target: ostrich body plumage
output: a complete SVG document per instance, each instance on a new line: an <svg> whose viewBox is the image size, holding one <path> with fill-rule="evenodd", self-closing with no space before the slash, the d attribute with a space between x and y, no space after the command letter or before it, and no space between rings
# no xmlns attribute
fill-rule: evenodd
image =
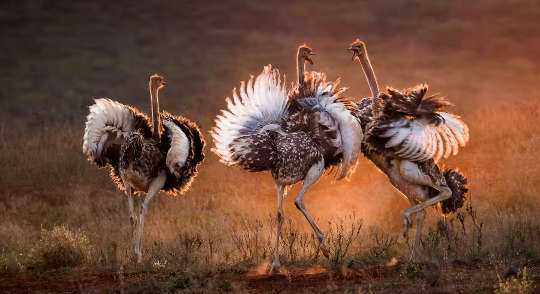
<svg viewBox="0 0 540 294"><path fill-rule="evenodd" d="M323 156L316 144L309 134L305 132L299 131L276 136L274 142L277 152L277 159L275 164L271 171L273 177L276 183L280 185L291 185L303 180L310 168L318 162L323 161Z"/></svg>
<svg viewBox="0 0 540 294"><path fill-rule="evenodd" d="M125 140L124 144L121 145L120 153L119 170L120 177L126 181L135 191L147 192L148 191L151 180L157 177L165 162L165 156L160 150L159 143L151 139L147 141L139 131L133 131Z"/></svg>

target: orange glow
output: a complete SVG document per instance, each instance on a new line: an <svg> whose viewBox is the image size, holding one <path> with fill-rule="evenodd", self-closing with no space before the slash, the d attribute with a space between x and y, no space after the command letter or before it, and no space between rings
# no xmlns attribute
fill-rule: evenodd
<svg viewBox="0 0 540 294"><path fill-rule="evenodd" d="M314 266L310 267L305 270L305 274L310 275L320 274L323 273L327 272L327 269L321 266Z"/></svg>

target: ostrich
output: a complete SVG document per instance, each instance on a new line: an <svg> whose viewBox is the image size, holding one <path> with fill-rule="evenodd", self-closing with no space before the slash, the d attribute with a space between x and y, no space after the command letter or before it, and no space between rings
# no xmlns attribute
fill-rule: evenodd
<svg viewBox="0 0 540 294"><path fill-rule="evenodd" d="M203 150L204 140L196 124L183 117L159 111L158 91L166 85L163 76L155 74L150 76L149 83L152 123L145 115L134 108L106 98L95 99L95 104L90 106L83 141L83 153L92 161L100 167L109 166L111 170L110 174L114 182L127 194L130 219L133 231L135 252L138 264L142 262L142 240L144 220L150 201L157 192L162 191L172 194L182 193L189 189L190 185L197 173L198 166L204 158ZM146 196L141 206L137 222L133 200L133 193L144 192Z"/></svg>
<svg viewBox="0 0 540 294"><path fill-rule="evenodd" d="M219 157L221 162L228 166L238 166L251 172L270 171L277 188L277 224L274 257L270 271L270 275L280 271L279 250L279 237L284 217L282 207L282 202L287 186L303 181L301 188L294 202L296 206L303 214L313 229L318 238L320 251L329 256L324 242L325 236L306 210L303 199L307 189L319 179L327 166L341 167L339 178L353 173L362 140L362 131L359 123L345 104L339 100L343 89L338 89L336 83L326 82L323 76L318 76L317 83L309 84L313 87L305 90L311 95L302 102L305 107L296 117L289 116L287 94L278 70L269 65L263 71L254 81L253 76L246 85L242 81L239 94L233 89L233 100L227 98L228 109L216 118L216 125L211 132L216 147L212 149ZM338 162L328 163L324 157L329 150L333 150L332 156L342 159ZM323 130L323 126L332 124L329 130Z"/></svg>
<svg viewBox="0 0 540 294"><path fill-rule="evenodd" d="M424 84L400 91L388 87L385 93L379 93L376 77L368 57L365 43L357 39L348 49L353 53L352 60L359 59L373 96L362 100L359 104L358 116L365 134L362 144L362 153L387 175L392 185L408 199L412 206L402 211L403 223L403 236L408 239L408 229L412 226L411 215L416 214L416 231L410 261L416 261L415 253L419 245L423 220L425 216L425 208L440 203L443 214L454 212L464 204L467 180L459 171L447 169L443 173L436 162L442 157L447 158L450 154L457 155L459 145L463 147L469 140L468 126L457 116L443 111L444 107L451 105L445 98L434 95L426 96L428 87Z"/></svg>

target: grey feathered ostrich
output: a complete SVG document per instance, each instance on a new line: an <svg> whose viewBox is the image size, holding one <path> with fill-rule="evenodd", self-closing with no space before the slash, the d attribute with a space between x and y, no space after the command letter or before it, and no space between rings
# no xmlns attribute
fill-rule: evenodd
<svg viewBox="0 0 540 294"><path fill-rule="evenodd" d="M142 262L142 239L144 220L150 200L157 192L162 191L172 194L182 193L187 190L197 173L198 166L204 158L203 150L204 140L196 124L183 117L159 111L158 91L166 85L163 77L157 74L150 76L149 84L152 124L145 115L134 108L108 99L95 99L95 103L89 107L90 112L87 119L83 142L83 153L92 161L101 167L109 166L111 170L110 175L120 189L125 191L127 195L131 225L135 227L136 218L132 195L137 192L145 192L146 196L142 205L134 233L135 252L138 263Z"/></svg>
<svg viewBox="0 0 540 294"><path fill-rule="evenodd" d="M284 219L282 207L282 201L287 186L303 181L301 189L295 200L296 207L303 213L318 237L321 250L328 255L324 242L325 236L306 210L303 199L307 189L319 179L326 167L332 166L341 167L339 179L353 172L362 139L362 131L359 123L344 103L339 101L343 89L338 89L336 83L326 82L323 75L316 75L316 82L310 83L310 88L304 92L310 94L303 100L307 108L295 116L290 116L287 107L289 100L278 70L273 69L269 64L254 81L253 76L246 85L242 82L238 96L235 88L232 100L227 98L228 109L216 118L216 124L211 133L215 143L213 151L220 157L220 161L229 166L238 166L251 172L270 171L277 188L278 196L277 225L274 257L270 273L280 272L279 252L279 242L281 227ZM332 156L339 157L341 161L329 163L325 160L328 150L333 150ZM323 130L324 126L328 126L329 130Z"/></svg>
<svg viewBox="0 0 540 294"><path fill-rule="evenodd" d="M465 177L458 171L447 169L443 173L436 163L442 157L447 158L450 154L457 155L458 146L463 146L468 142L469 134L467 125L457 116L443 111L444 107L451 105L445 98L437 96L427 96L427 84L400 91L388 87L385 93L379 93L377 81L367 53L366 44L357 39L349 48L353 53L353 59L359 59L373 96L360 102L358 115L364 131L364 139L362 143L362 153L387 175L392 185L400 191L410 202L412 206L402 211L403 221L403 235L407 239L408 229L412 226L411 215L416 214L417 225L411 259L415 261L415 253L419 244L426 207L441 203L442 213L453 212L462 207L467 190Z"/></svg>

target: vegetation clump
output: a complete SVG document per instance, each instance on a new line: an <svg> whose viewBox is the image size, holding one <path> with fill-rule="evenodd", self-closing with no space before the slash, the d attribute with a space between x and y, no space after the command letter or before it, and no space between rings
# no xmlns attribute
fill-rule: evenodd
<svg viewBox="0 0 540 294"><path fill-rule="evenodd" d="M494 294L524 294L533 293L534 287L533 283L528 279L527 274L527 268L525 267L517 273L517 275L506 280L506 281L502 280L500 276L498 278L498 282L495 286Z"/></svg>
<svg viewBox="0 0 540 294"><path fill-rule="evenodd" d="M63 224L62 226L54 226L51 230L42 229L40 239L33 249L32 256L36 266L43 270L56 269L64 267L71 267L80 266L90 259L92 248L86 235L80 231L73 231Z"/></svg>

